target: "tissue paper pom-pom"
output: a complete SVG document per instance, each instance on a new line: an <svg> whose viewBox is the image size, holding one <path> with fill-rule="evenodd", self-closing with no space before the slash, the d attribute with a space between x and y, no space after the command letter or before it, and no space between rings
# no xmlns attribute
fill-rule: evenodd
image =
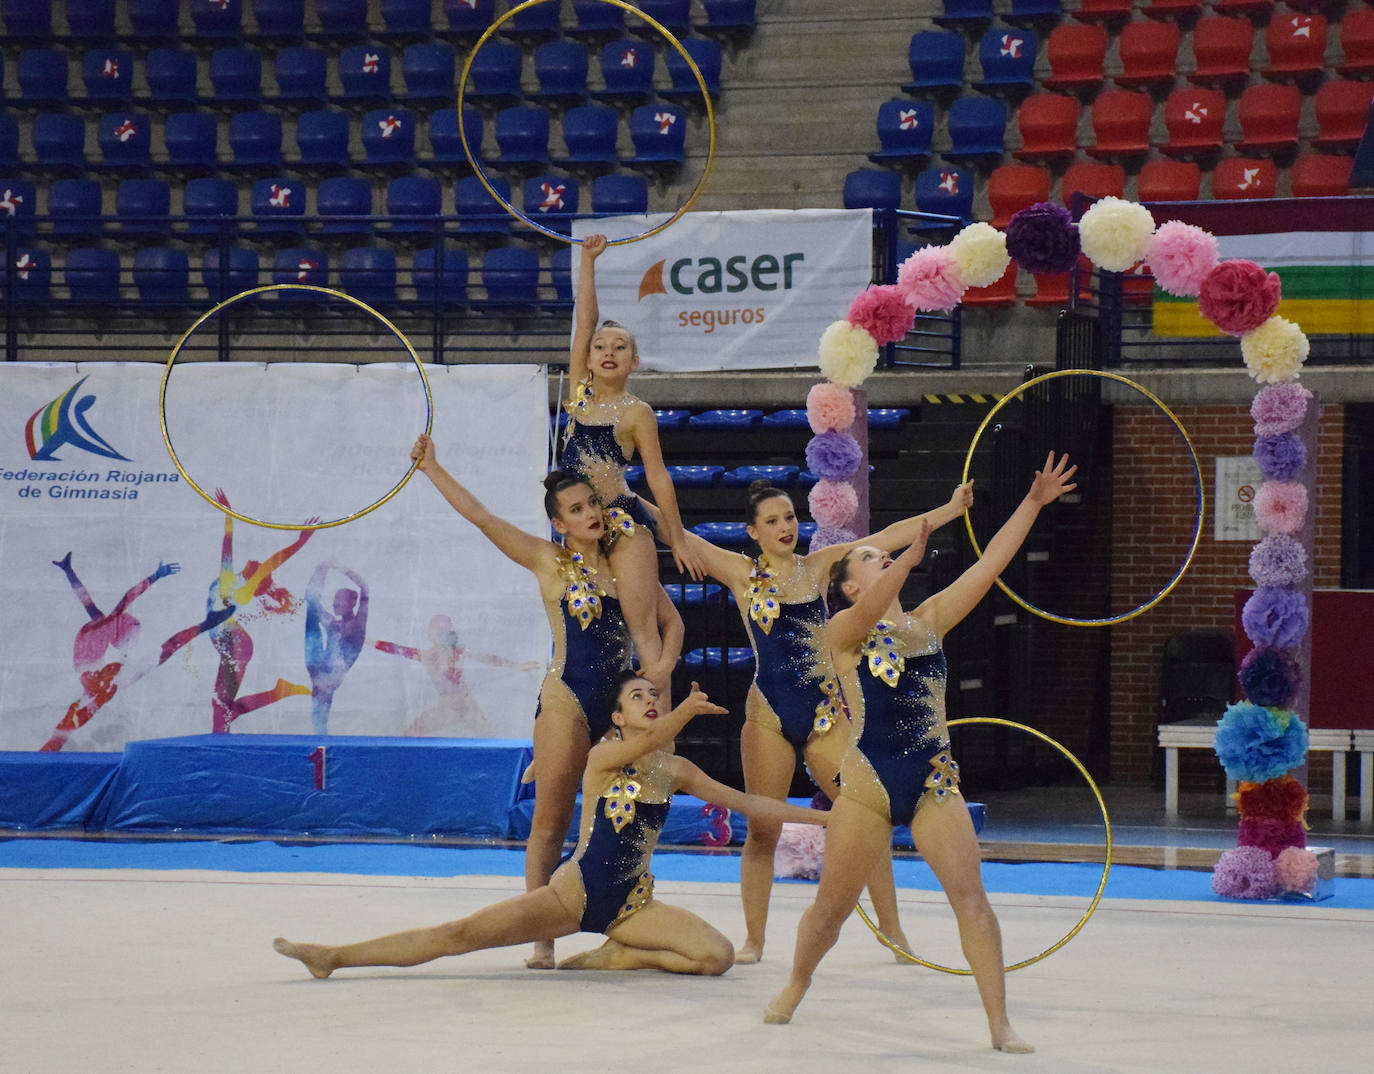
<svg viewBox="0 0 1374 1074"><path fill-rule="evenodd" d="M1214 869L1211 882L1213 891L1220 896L1232 898L1267 899L1277 895L1279 890L1274 861L1268 853L1260 848L1242 846L1227 851L1221 855Z"/></svg>
<svg viewBox="0 0 1374 1074"><path fill-rule="evenodd" d="M1252 378L1263 384L1277 384L1292 380L1298 373L1310 350L1309 340L1297 324L1282 317L1271 316L1260 325L1241 335L1241 350L1243 359Z"/></svg>
<svg viewBox="0 0 1374 1074"><path fill-rule="evenodd" d="M1304 484L1297 482L1264 481L1256 493L1254 501L1255 516L1262 530L1267 534L1292 534L1301 529L1308 513L1308 493Z"/></svg>
<svg viewBox="0 0 1374 1074"><path fill-rule="evenodd" d="M1307 575L1306 552L1301 543L1291 536L1284 534L1273 534L1265 537L1254 546L1249 557L1249 574L1258 586L1293 586Z"/></svg>
<svg viewBox="0 0 1374 1074"><path fill-rule="evenodd" d="M1204 277L1198 296L1199 312L1224 332L1238 336L1257 328L1274 315L1281 297L1281 283L1277 274L1268 272L1252 261L1236 259L1220 263Z"/></svg>
<svg viewBox="0 0 1374 1074"><path fill-rule="evenodd" d="M1007 251L1005 234L985 222L975 222L962 229L949 244L959 279L966 288L984 287L996 282L1004 275L1010 263L1010 256Z"/></svg>
<svg viewBox="0 0 1374 1074"><path fill-rule="evenodd" d="M857 539L857 535L851 530L842 526L832 526L818 525L809 545L809 551L813 552L834 545L848 543Z"/></svg>
<svg viewBox="0 0 1374 1074"><path fill-rule="evenodd" d="M814 433L850 429L857 415L851 391L837 383L823 382L815 385L808 391L806 408L808 423Z"/></svg>
<svg viewBox="0 0 1374 1074"><path fill-rule="evenodd" d="M823 479L844 480L852 476L858 468L862 459L863 451L857 441L845 432L824 432L812 438L805 448L805 456L808 468Z"/></svg>
<svg viewBox="0 0 1374 1074"><path fill-rule="evenodd" d="M1229 705L1218 725L1214 751L1229 778L1257 783L1283 776L1301 764L1307 752L1308 740L1307 728L1292 711L1268 709L1248 702L1239 702Z"/></svg>
<svg viewBox="0 0 1374 1074"><path fill-rule="evenodd" d="M854 516L857 510L857 493L849 483L827 480L820 480L813 486L808 496L808 503L813 519L821 526L845 526Z"/></svg>
<svg viewBox="0 0 1374 1074"><path fill-rule="evenodd" d="M1138 204L1108 195L1097 201L1084 214L1078 224L1083 253L1101 270L1123 273L1147 257L1156 224L1149 210Z"/></svg>
<svg viewBox="0 0 1374 1074"><path fill-rule="evenodd" d="M1253 454L1263 479L1273 481L1290 481L1300 473L1307 462L1307 453L1304 442L1291 433L1274 436L1259 437L1254 445Z"/></svg>
<svg viewBox="0 0 1374 1074"><path fill-rule="evenodd" d="M1309 893L1314 890L1319 873L1319 861L1314 853L1299 846L1291 846L1280 853L1274 861L1275 873L1279 885L1284 892Z"/></svg>
<svg viewBox="0 0 1374 1074"><path fill-rule="evenodd" d="M776 878L819 880L825 845L825 828L817 825L793 823L782 824L774 857L774 870Z"/></svg>
<svg viewBox="0 0 1374 1074"><path fill-rule="evenodd" d="M1248 638L1257 645L1286 649L1292 648L1300 643L1308 628L1308 616L1305 597L1300 593L1280 587L1260 587L1247 600L1242 609L1242 626Z"/></svg>
<svg viewBox="0 0 1374 1074"><path fill-rule="evenodd" d="M930 311L951 309L960 303L965 287L956 268L954 255L947 246L927 246L913 252L899 267L896 285L907 302L917 310Z"/></svg>
<svg viewBox="0 0 1374 1074"><path fill-rule="evenodd" d="M842 320L834 322L825 329L819 342L819 366L824 376L831 381L849 388L857 388L875 369L878 358L878 348L875 339L865 330Z"/></svg>
<svg viewBox="0 0 1374 1074"><path fill-rule="evenodd" d="M1072 221L1072 215L1064 207L1048 202L1041 202L1018 211L1009 220L1006 230L1006 244L1009 255L1025 270L1034 273L1061 273L1070 271L1077 263L1081 247L1078 228Z"/></svg>
<svg viewBox="0 0 1374 1074"><path fill-rule="evenodd" d="M1246 696L1252 702L1263 707L1284 708L1290 704L1302 681L1301 671L1297 663L1281 651L1268 646L1260 646L1251 650L1242 661L1238 678Z"/></svg>
<svg viewBox="0 0 1374 1074"><path fill-rule="evenodd" d="M1168 293L1182 297L1194 297L1199 293L1204 278L1218 264L1218 242L1212 234L1199 227L1177 221L1169 221L1159 227L1149 243L1147 261L1158 285Z"/></svg>
<svg viewBox="0 0 1374 1074"><path fill-rule="evenodd" d="M1259 847L1274 857L1288 847L1306 847L1305 828L1299 823L1269 818L1244 818L1239 821L1237 841L1239 845Z"/></svg>
<svg viewBox="0 0 1374 1074"><path fill-rule="evenodd" d="M1291 777L1286 776L1261 783L1241 783L1237 797L1237 809L1241 817L1267 817L1279 820L1301 823L1309 801L1308 793L1301 783Z"/></svg>
<svg viewBox="0 0 1374 1074"><path fill-rule="evenodd" d="M1255 423L1254 430L1256 436L1277 435L1295 430L1304 420L1313 393L1294 381L1266 386L1257 393L1249 411Z"/></svg>
<svg viewBox="0 0 1374 1074"><path fill-rule="evenodd" d="M910 332L914 324L916 310L908 302L900 290L895 285L871 285L856 297L849 311L848 320L851 324L867 331L879 345L898 342Z"/></svg>

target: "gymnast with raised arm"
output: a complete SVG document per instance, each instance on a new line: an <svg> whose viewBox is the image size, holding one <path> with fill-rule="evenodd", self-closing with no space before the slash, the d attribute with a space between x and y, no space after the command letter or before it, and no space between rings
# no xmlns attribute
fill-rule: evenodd
<svg viewBox="0 0 1374 1074"><path fill-rule="evenodd" d="M1077 486L1070 482L1077 468L1050 453L1022 502L988 544L981 559L955 581L907 614L898 599L907 575L925 553L925 525L895 562L881 548L866 544L851 549L832 567L828 598L831 615L825 634L857 734L842 760L840 796L834 806L816 900L800 919L790 980L766 1007L765 1022L787 1023L807 991L816 966L832 945L876 864L889 855L893 824L909 822L916 847L940 882L955 913L961 942L985 1008L994 1048L1012 1053L1034 1050L1014 1032L1007 1018L1000 928L982 885L979 844L958 787L958 767L951 756L944 709L946 663L940 642L980 602L1019 549L1042 508Z"/></svg>
<svg viewBox="0 0 1374 1074"><path fill-rule="evenodd" d="M460 515L476 526L503 554L536 575L553 638L553 657L540 690L533 735L535 806L526 847L525 874L527 892L544 888L558 863L571 824L576 795L590 747L610 730L617 693L617 677L632 666L631 643L619 600L623 592L607 552L617 533L608 531L602 506L584 479L556 470L545 479L545 509L554 529L563 536L565 546L530 534L493 514L437 462L431 437L421 434L411 452L419 467ZM650 682L669 676L681 649L683 625L662 587L655 581L655 638L661 666L640 667ZM530 968L554 968L552 935L538 944L527 964Z"/></svg>
<svg viewBox="0 0 1374 1074"><path fill-rule="evenodd" d="M340 967L418 965L441 957L581 932L605 933L604 945L564 961L559 968L613 970L652 969L685 974L720 975L734 963L729 939L694 913L656 900L648 865L675 791L683 791L753 817L825 825L828 814L744 794L708 778L696 765L671 753L673 737L696 715L726 713L693 684L691 694L673 711L660 715L656 688L646 679L628 671L620 678L612 718L617 733L591 747L582 781L583 806L578 846L544 886L485 908L460 920L341 946L298 944L279 938L272 945L280 954L299 959L316 978L324 978Z"/></svg>

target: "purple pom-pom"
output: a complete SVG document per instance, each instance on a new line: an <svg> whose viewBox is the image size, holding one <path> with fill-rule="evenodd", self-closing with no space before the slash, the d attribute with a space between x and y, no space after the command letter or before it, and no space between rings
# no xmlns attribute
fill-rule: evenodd
<svg viewBox="0 0 1374 1074"><path fill-rule="evenodd" d="M1278 435L1296 429L1304 420L1312 395L1311 391L1292 381L1266 386L1258 392L1251 406L1250 413L1255 422L1254 429L1256 436Z"/></svg>
<svg viewBox="0 0 1374 1074"><path fill-rule="evenodd" d="M1062 206L1047 202L1041 202L1020 210L1011 217L1006 229L1006 245L1008 253L1022 269L1034 273L1061 273L1070 271L1077 264L1081 249L1079 232L1070 212Z"/></svg>
<svg viewBox="0 0 1374 1074"><path fill-rule="evenodd" d="M1257 645L1267 645L1282 649L1292 648L1300 643L1308 628L1308 615L1305 597L1301 593L1278 587L1260 587L1246 602L1242 610L1242 625L1247 636Z"/></svg>
<svg viewBox="0 0 1374 1074"><path fill-rule="evenodd" d="M1212 882L1213 891L1220 896L1231 898L1268 899L1278 894L1279 888L1273 860L1267 851L1257 847L1241 846L1222 853L1213 871Z"/></svg>
<svg viewBox="0 0 1374 1074"><path fill-rule="evenodd" d="M1296 662L1280 651L1267 646L1261 646L1251 650L1242 661L1238 677L1247 698L1256 705L1271 708L1287 708L1302 682L1301 670Z"/></svg>
<svg viewBox="0 0 1374 1074"><path fill-rule="evenodd" d="M1307 575L1306 551L1297 539L1288 534L1272 534L1265 537L1254 546L1249 556L1249 573L1258 586L1264 587L1296 585Z"/></svg>
<svg viewBox="0 0 1374 1074"><path fill-rule="evenodd" d="M815 551L829 546L851 542L857 539L857 535L846 527L818 525L809 545L809 551Z"/></svg>
<svg viewBox="0 0 1374 1074"><path fill-rule="evenodd" d="M862 449L855 438L845 432L830 431L814 436L805 447L805 456L808 468L822 478L830 480L845 480L852 476L858 469L862 459Z"/></svg>
<svg viewBox="0 0 1374 1074"><path fill-rule="evenodd" d="M1254 444L1253 455L1264 479L1283 482L1290 481L1302 471L1307 462L1307 452L1303 441L1291 432L1279 435L1259 437Z"/></svg>

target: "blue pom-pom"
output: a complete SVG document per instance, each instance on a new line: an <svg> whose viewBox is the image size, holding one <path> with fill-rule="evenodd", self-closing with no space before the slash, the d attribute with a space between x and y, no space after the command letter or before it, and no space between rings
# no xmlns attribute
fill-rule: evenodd
<svg viewBox="0 0 1374 1074"><path fill-rule="evenodd" d="M1294 712L1263 707L1249 702L1239 702L1229 706L1218 724L1215 751L1228 777L1232 779L1260 783L1280 777L1302 764L1308 748L1307 728Z"/></svg>

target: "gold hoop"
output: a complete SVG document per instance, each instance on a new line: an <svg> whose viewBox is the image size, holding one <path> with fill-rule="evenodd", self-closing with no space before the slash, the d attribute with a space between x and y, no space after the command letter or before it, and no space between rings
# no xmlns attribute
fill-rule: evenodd
<svg viewBox="0 0 1374 1074"><path fill-rule="evenodd" d="M1184 426L1163 401L1143 386L1121 375L1105 371L1084 369L1062 369L1040 375L1015 387L995 403L976 430L965 459L960 483L968 482L973 455L983 433L999 410L1029 388L1066 376L1093 376L1122 383L1138 391L1153 403L1173 425L1183 440L1192 462L1197 484L1197 516L1189 550L1184 560L1166 586L1147 602L1128 612L1113 616L1098 618L1076 618L1060 616L1034 606L1016 593L999 577L995 579L996 585L1020 608L1049 621L1068 626L1109 626L1133 619L1156 605L1175 588L1193 561L1202 534L1205 511L1205 487L1198 457ZM968 509L963 513L966 529L976 555L981 559L983 554L975 535Z"/></svg>
<svg viewBox="0 0 1374 1074"><path fill-rule="evenodd" d="M345 292L315 285L299 284L271 284L246 290L221 301L195 321L175 345L167 361L160 387L159 413L163 440L172 462L180 475L198 494L217 509L238 520L265 528L283 530L326 529L356 520L370 513L395 496L414 474L419 462L414 461L400 481L378 500L358 511L336 519L307 525L266 521L245 515L221 503L206 492L185 470L174 448L168 427L166 406L168 385L173 366L190 337L200 326L223 310L243 300L266 293L283 291L316 293L343 300L368 313L392 332L405 348L420 377L424 391L426 406L425 434L432 429L433 406L432 393L424 370L414 346L395 324L374 308Z"/></svg>
<svg viewBox="0 0 1374 1074"><path fill-rule="evenodd" d="M949 721L947 727L975 724L982 724L1008 727L1026 731L1054 747L1073 764L1086 781L1095 798L1101 813L1105 831L1105 856L1101 877L1089 906L1075 925L1052 946L1029 958L1004 967L1004 972L1011 972L1039 962L1064 946L1082 929L1098 907L1106 885L1111 867L1113 846L1111 826L1106 806L1097 785L1081 762L1063 745L1043 732L1023 724L995 717L969 717ZM882 944L903 959L933 970L955 975L971 976L972 969L951 967L922 959L888 938L860 905L856 905L858 913Z"/></svg>
<svg viewBox="0 0 1374 1074"><path fill-rule="evenodd" d="M686 63L702 93L708 126L708 153L700 179L683 205L665 221L637 235L607 241L608 246L625 245L650 237L668 228L690 209L703 190L713 165L716 145L716 123L709 89L699 67L679 40L661 23L624 0L596 0L601 3L617 7L647 23L662 35ZM473 167L475 175L492 198L510 214L544 235L571 244L581 244L583 240L557 231L537 222L506 200L494 189L468 143L462 113L468 78L473 59L480 49L505 22L529 8L558 0L524 0L495 19L478 39L466 57L459 77L456 106L459 118L459 135L468 163Z"/></svg>

